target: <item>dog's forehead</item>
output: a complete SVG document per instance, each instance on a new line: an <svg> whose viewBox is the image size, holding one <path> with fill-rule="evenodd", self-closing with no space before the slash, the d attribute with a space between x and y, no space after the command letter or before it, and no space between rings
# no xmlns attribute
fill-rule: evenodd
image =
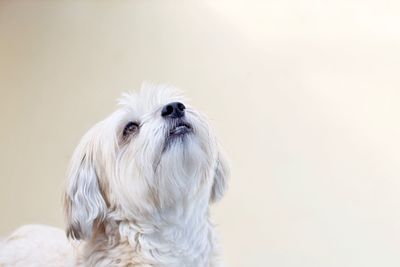
<svg viewBox="0 0 400 267"><path fill-rule="evenodd" d="M183 96L180 91L175 88L169 86L159 85L155 86L148 85L142 86L141 90L136 92L130 92L123 94L122 98L120 99L119 104L126 112L134 114L138 116L144 115L159 109L165 105L172 102L186 102L186 100Z"/></svg>

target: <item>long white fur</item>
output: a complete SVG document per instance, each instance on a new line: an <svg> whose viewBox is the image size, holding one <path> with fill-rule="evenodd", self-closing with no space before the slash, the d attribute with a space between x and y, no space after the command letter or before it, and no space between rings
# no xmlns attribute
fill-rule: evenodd
<svg viewBox="0 0 400 267"><path fill-rule="evenodd" d="M209 220L209 205L220 199L224 193L229 173L228 167L214 135L205 118L189 105L185 99L173 88L166 86L144 85L138 93L125 94L119 103L119 109L88 131L76 149L72 158L65 194L65 204L67 231L70 241L58 229L42 226L27 226L18 230L0 245L0 266L95 266L214 267L222 266L218 242L213 226ZM193 128L193 132L183 141L175 141L166 146L166 138L171 128L170 122L161 116L162 107L171 102L182 102L186 106L185 119ZM123 127L130 121L140 123L139 131L126 139L122 138Z"/></svg>

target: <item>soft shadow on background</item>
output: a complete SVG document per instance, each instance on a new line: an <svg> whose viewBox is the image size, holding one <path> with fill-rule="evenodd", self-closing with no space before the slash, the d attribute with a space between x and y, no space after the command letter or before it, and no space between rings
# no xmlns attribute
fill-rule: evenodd
<svg viewBox="0 0 400 267"><path fill-rule="evenodd" d="M400 118L400 5L398 1L310 1L306 0L244 1L140 1L0 1L0 215L0 234L5 235L21 224L32 223L50 224L62 227L61 192L68 162L74 148L87 129L115 109L116 100L123 91L138 88L143 80L173 84L183 89L195 105L209 116L232 163L232 178L227 196L213 208L213 217L220 233L228 266L235 267L312 267L353 267L400 266Z"/></svg>

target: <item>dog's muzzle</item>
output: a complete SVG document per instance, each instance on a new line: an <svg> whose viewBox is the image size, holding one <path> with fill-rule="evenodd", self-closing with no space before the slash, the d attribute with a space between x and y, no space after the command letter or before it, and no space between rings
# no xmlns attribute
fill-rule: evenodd
<svg viewBox="0 0 400 267"><path fill-rule="evenodd" d="M184 136L192 132L192 126L188 123L185 120L185 109L186 109L185 105L180 102L171 102L163 107L161 112L161 116L170 124L170 128L169 133L167 138L170 140L171 138Z"/></svg>

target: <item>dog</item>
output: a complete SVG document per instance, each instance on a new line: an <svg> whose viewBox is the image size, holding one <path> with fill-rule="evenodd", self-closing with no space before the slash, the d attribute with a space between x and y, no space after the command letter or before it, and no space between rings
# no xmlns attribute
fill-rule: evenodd
<svg viewBox="0 0 400 267"><path fill-rule="evenodd" d="M230 173L227 162L218 142L205 117L194 109L176 89L163 85L143 85L140 91L123 95L119 102L119 108L108 117L94 126L84 135L72 156L63 200L66 220L66 234L61 230L52 227L36 225L24 226L15 232L0 245L0 266L58 266L169 267L222 267L221 253L214 227L210 220L209 211L210 205L221 199L226 189Z"/></svg>

